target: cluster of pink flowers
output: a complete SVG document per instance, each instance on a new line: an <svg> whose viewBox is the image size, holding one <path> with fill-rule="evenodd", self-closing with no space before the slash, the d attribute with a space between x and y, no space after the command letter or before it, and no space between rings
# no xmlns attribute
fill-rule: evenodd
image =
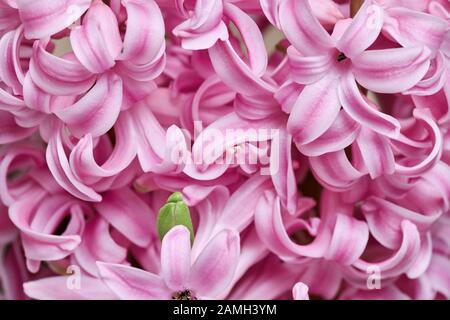
<svg viewBox="0 0 450 320"><path fill-rule="evenodd" d="M61 0L0 0L0 299L266 299L450 299L450 0ZM192 219L193 231L183 224L176 224L162 237L158 236L157 214L173 192L180 192Z"/></svg>

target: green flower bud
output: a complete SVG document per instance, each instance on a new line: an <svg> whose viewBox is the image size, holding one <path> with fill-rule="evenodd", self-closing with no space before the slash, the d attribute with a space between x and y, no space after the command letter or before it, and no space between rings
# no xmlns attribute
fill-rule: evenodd
<svg viewBox="0 0 450 320"><path fill-rule="evenodd" d="M186 227L190 232L191 238L191 244L194 239L194 234L192 222L189 209L187 205L183 201L181 192L175 192L168 198L166 204L159 210L159 214L157 218L157 229L159 237L162 240L166 233L172 228L177 225L182 225Z"/></svg>

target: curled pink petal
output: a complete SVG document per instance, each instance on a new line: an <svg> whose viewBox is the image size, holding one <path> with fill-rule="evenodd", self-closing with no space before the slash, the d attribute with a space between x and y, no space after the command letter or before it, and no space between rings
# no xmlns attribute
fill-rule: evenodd
<svg viewBox="0 0 450 320"><path fill-rule="evenodd" d="M377 92L388 93L400 92L409 89L420 81L427 71L429 66L430 51L424 47L412 47L410 48L401 48L378 50L370 50L364 52L352 59L354 66L354 72L356 80L364 87Z"/></svg>
<svg viewBox="0 0 450 320"><path fill-rule="evenodd" d="M389 175L395 173L395 163L394 154L388 139L385 137L370 130L371 129L362 128L356 141L358 147L365 165L372 179L374 179L384 174Z"/></svg>
<svg viewBox="0 0 450 320"><path fill-rule="evenodd" d="M363 7L361 7L342 37L339 40L336 45L339 50L344 53L347 57L352 58L364 51L377 39L383 25L383 18L384 14L383 9L372 1L364 1Z"/></svg>
<svg viewBox="0 0 450 320"><path fill-rule="evenodd" d="M0 144L5 144L21 140L32 135L36 128L23 128L17 124L14 117L11 113L0 110Z"/></svg>
<svg viewBox="0 0 450 320"><path fill-rule="evenodd" d="M344 190L353 186L363 175L363 173L355 168L349 161L344 151L340 151L328 153L318 157L314 157L310 158L311 168L315 174L318 180L332 190Z"/></svg>
<svg viewBox="0 0 450 320"><path fill-rule="evenodd" d="M311 6L307 0L301 1L288 0L281 3L280 9L280 21L282 29L289 40L297 50L305 54L319 54L326 50L331 49L333 45L330 36L320 24L312 12Z"/></svg>
<svg viewBox="0 0 450 320"><path fill-rule="evenodd" d="M116 17L109 7L101 2L96 1L89 9L86 15L84 16L82 25L73 29L70 34L70 42L75 54L84 67L93 73L101 73L113 67L116 59L122 49L122 43L117 22Z"/></svg>
<svg viewBox="0 0 450 320"><path fill-rule="evenodd" d="M39 204L45 197L45 193L36 191L32 198L17 202L12 206L9 214L12 221L22 232L23 242L26 257L30 260L40 261L43 260L56 260L64 258L74 251L81 241L80 237L84 228L83 214L81 208L72 200L66 196L62 195L49 198L40 205ZM62 235L52 235L67 214L71 217L69 224ZM36 269L33 268L29 271L36 272Z"/></svg>
<svg viewBox="0 0 450 320"><path fill-rule="evenodd" d="M396 172L406 175L418 175L428 170L438 161L442 151L442 136L435 122L431 118L430 113L424 110L418 109L414 111L414 116L421 122L425 124L432 143L432 148L430 152L427 157L415 165L411 166L405 166L401 164L396 163Z"/></svg>
<svg viewBox="0 0 450 320"><path fill-rule="evenodd" d="M95 190L79 181L72 172L69 162L62 143L62 139L60 134L56 134L50 139L46 153L46 160L50 171L59 185L74 196L86 201L100 201L102 197Z"/></svg>
<svg viewBox="0 0 450 320"><path fill-rule="evenodd" d="M397 137L400 131L400 123L396 119L377 110L376 106L367 99L362 96L358 88L353 75L349 74L342 78L339 88L339 98L345 111L356 121L369 128L381 134L391 137Z"/></svg>
<svg viewBox="0 0 450 320"><path fill-rule="evenodd" d="M151 219L152 212L145 202L130 190L126 189L120 189L118 190L112 190L103 195L103 201L96 204L96 208L105 220L111 223L115 228L121 232L131 241L137 245L143 247L147 246L150 242L154 224Z"/></svg>
<svg viewBox="0 0 450 320"><path fill-rule="evenodd" d="M192 17L191 17L176 27L173 31L176 36L182 38L182 43L184 48L194 50L203 49L207 49L215 44L215 42L219 39L223 41L228 40L228 31L226 25L222 20L223 8L222 0L213 0L209 1L205 0L198 0L196 4Z"/></svg>
<svg viewBox="0 0 450 320"><path fill-rule="evenodd" d="M301 145L297 144L298 150L303 154L309 156L319 156L331 152L335 152L344 149L354 142L358 135L361 128L361 126L356 122L342 109L333 123L327 131L316 139L309 143Z"/></svg>
<svg viewBox="0 0 450 320"><path fill-rule="evenodd" d="M420 45L426 45L434 54L439 49L448 30L448 23L444 20L428 14L400 7L386 9L386 14L387 18L383 27L383 32L385 32L398 41L403 46L408 47Z"/></svg>
<svg viewBox="0 0 450 320"><path fill-rule="evenodd" d="M19 0L16 1L20 16L20 18L24 26L25 34L26 38L33 39L43 38L55 34L68 27L82 16L89 7L91 3L91 0L57 0L43 3L32 0Z"/></svg>
<svg viewBox="0 0 450 320"><path fill-rule="evenodd" d="M366 223L347 216L339 214L336 218L333 234L328 248L325 254L325 258L332 260L337 261L342 265L350 265L356 261L362 254L365 248L369 238L369 229Z"/></svg>
<svg viewBox="0 0 450 320"><path fill-rule="evenodd" d="M128 15L128 21L123 43L123 50L119 57L119 60L129 60L139 65L148 63L157 60L162 56L165 47L164 38L165 31L162 14L157 4L152 0L124 0L123 3ZM139 23L142 21L146 21L146 23Z"/></svg>
<svg viewBox="0 0 450 320"><path fill-rule="evenodd" d="M294 106L288 121L287 128L292 135L295 142L300 145L305 144L314 140L322 134L331 126L338 114L340 109L340 104L337 91L338 82L336 76L330 75L304 88Z"/></svg>
<svg viewBox="0 0 450 320"><path fill-rule="evenodd" d="M33 56L30 62L30 74L31 78L36 85L47 93L54 95L75 95L80 94L86 91L93 85L95 80L92 74L79 63L77 59L71 56L64 58L57 57L45 51L46 41L38 41L33 47Z"/></svg>
<svg viewBox="0 0 450 320"><path fill-rule="evenodd" d="M84 230L81 244L77 248L74 253L74 259L80 266L84 270L92 276L97 276L98 272L96 261L103 261L113 263L121 263L125 261L127 253L126 249L118 244L112 237L110 233L110 225L105 220L100 217L96 217L87 222Z"/></svg>
<svg viewBox="0 0 450 320"><path fill-rule="evenodd" d="M328 73L332 64L332 55L310 56L303 56L293 47L289 47L288 50L289 63L292 70L292 76L293 80L299 83L306 84L312 83L318 81Z"/></svg>
<svg viewBox="0 0 450 320"><path fill-rule="evenodd" d="M122 81L116 74L108 73L103 75L99 78L94 86L87 94L74 104L57 111L56 115L67 124L72 133L79 137L88 133L95 137L106 133L114 124L119 114L122 100Z"/></svg>

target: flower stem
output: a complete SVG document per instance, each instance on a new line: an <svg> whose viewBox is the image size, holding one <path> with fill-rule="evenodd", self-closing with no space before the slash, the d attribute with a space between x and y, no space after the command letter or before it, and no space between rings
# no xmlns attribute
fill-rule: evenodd
<svg viewBox="0 0 450 320"><path fill-rule="evenodd" d="M355 16L363 4L364 2L364 0L351 0L350 5L350 12L352 19Z"/></svg>

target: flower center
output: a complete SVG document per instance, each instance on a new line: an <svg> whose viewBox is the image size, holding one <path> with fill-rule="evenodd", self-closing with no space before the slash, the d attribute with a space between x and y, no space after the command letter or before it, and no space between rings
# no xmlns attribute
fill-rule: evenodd
<svg viewBox="0 0 450 320"><path fill-rule="evenodd" d="M339 55L337 57L337 61L340 62L346 59L347 59L347 58L344 53L339 53Z"/></svg>
<svg viewBox="0 0 450 320"><path fill-rule="evenodd" d="M183 291L179 291L172 294L172 299L175 300L197 300L197 298L196 298L191 290L185 290Z"/></svg>

